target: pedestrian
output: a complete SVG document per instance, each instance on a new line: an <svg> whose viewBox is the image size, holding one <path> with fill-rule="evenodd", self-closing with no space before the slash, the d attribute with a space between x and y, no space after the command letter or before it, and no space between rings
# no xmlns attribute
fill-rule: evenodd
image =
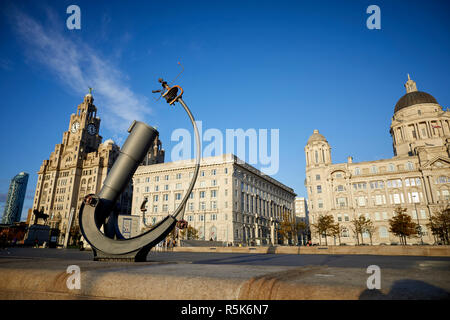
<svg viewBox="0 0 450 320"><path fill-rule="evenodd" d="M37 238L36 238L34 243L35 245L34 246L35 248L39 248L39 242Z"/></svg>

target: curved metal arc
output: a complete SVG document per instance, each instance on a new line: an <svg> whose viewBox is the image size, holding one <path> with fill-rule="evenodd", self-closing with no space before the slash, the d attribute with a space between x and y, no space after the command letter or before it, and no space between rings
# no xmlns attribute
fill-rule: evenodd
<svg viewBox="0 0 450 320"><path fill-rule="evenodd" d="M173 217L168 216L158 223L155 227L148 231L135 237L127 239L112 239L104 235L95 225L95 213L96 207L88 205L82 204L81 210L83 210L83 214L79 218L82 233L87 242L94 248L103 252L115 255L119 255L137 251L144 247L153 246L157 244L167 236L177 222Z"/></svg>
<svg viewBox="0 0 450 320"><path fill-rule="evenodd" d="M197 125L193 116L190 110L184 102L180 96L177 101L182 105L189 117L192 123L194 129L196 140L196 158L194 174L189 187L179 206L172 215L176 220L181 220L184 216L184 209L187 202L196 182L200 166L201 156L201 142Z"/></svg>
<svg viewBox="0 0 450 320"><path fill-rule="evenodd" d="M82 234L88 243L94 248L105 253L115 255L121 255L148 249L154 246L166 237L176 224L177 220L183 219L185 206L193 189L199 172L201 157L201 142L197 126L194 117L180 96L177 100L183 107L187 113L193 125L195 133L197 146L196 151L196 158L194 174L189 187L183 199L173 215L169 215L148 231L135 237L124 239L113 239L106 236L98 229L95 218L97 206L81 204L79 219ZM102 201L96 201L98 205ZM98 196L97 200L101 200Z"/></svg>

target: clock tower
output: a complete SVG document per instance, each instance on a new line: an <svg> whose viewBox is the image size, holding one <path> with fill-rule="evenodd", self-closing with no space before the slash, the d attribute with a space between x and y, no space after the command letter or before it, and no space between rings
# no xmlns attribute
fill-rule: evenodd
<svg viewBox="0 0 450 320"><path fill-rule="evenodd" d="M78 142L79 146L79 151L87 153L97 150L103 138L99 134L100 120L97 116L97 108L93 103L94 99L90 91L84 98L84 101L79 105L78 105L76 114L72 114L71 117L69 126L68 135L73 142Z"/></svg>

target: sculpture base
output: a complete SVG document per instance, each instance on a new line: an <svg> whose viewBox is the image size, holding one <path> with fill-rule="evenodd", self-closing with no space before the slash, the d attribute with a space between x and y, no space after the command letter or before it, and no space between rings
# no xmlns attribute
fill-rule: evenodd
<svg viewBox="0 0 450 320"><path fill-rule="evenodd" d="M30 226L27 234L27 238L24 241L24 245L28 246L29 245L35 245L37 240L39 246L43 244L45 241L48 245L50 238L49 240L50 234L50 227L46 225L40 225L36 224Z"/></svg>
<svg viewBox="0 0 450 320"><path fill-rule="evenodd" d="M94 257L94 261L98 261L119 262L146 262L147 255L151 248L151 247L147 248L145 247L135 251L125 254L117 255L106 253L96 249L93 249Z"/></svg>

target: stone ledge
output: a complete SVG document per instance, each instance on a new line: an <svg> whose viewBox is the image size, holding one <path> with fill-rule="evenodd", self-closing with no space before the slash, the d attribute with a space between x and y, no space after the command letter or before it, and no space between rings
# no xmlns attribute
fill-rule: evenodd
<svg viewBox="0 0 450 320"><path fill-rule="evenodd" d="M365 269L357 268L332 268L325 266L288 267L282 266L217 265L178 263L144 263L134 264L85 261L39 260L35 261L4 261L0 265L0 299L100 299L195 300L260 300L337 299L341 300L368 299L450 299L450 271L442 271L438 273L418 273L414 270L387 269L382 271L382 290L367 290L366 283L368 275ZM80 265L81 272L81 288L77 290L69 290L66 285L67 278L66 267L72 264Z"/></svg>
<svg viewBox="0 0 450 320"><path fill-rule="evenodd" d="M172 249L175 252L209 252L232 253L249 253L272 254L344 254L367 255L379 255L402 256L417 256L450 257L450 246L327 246L314 246L310 247L300 246L274 246L272 247L176 247Z"/></svg>

